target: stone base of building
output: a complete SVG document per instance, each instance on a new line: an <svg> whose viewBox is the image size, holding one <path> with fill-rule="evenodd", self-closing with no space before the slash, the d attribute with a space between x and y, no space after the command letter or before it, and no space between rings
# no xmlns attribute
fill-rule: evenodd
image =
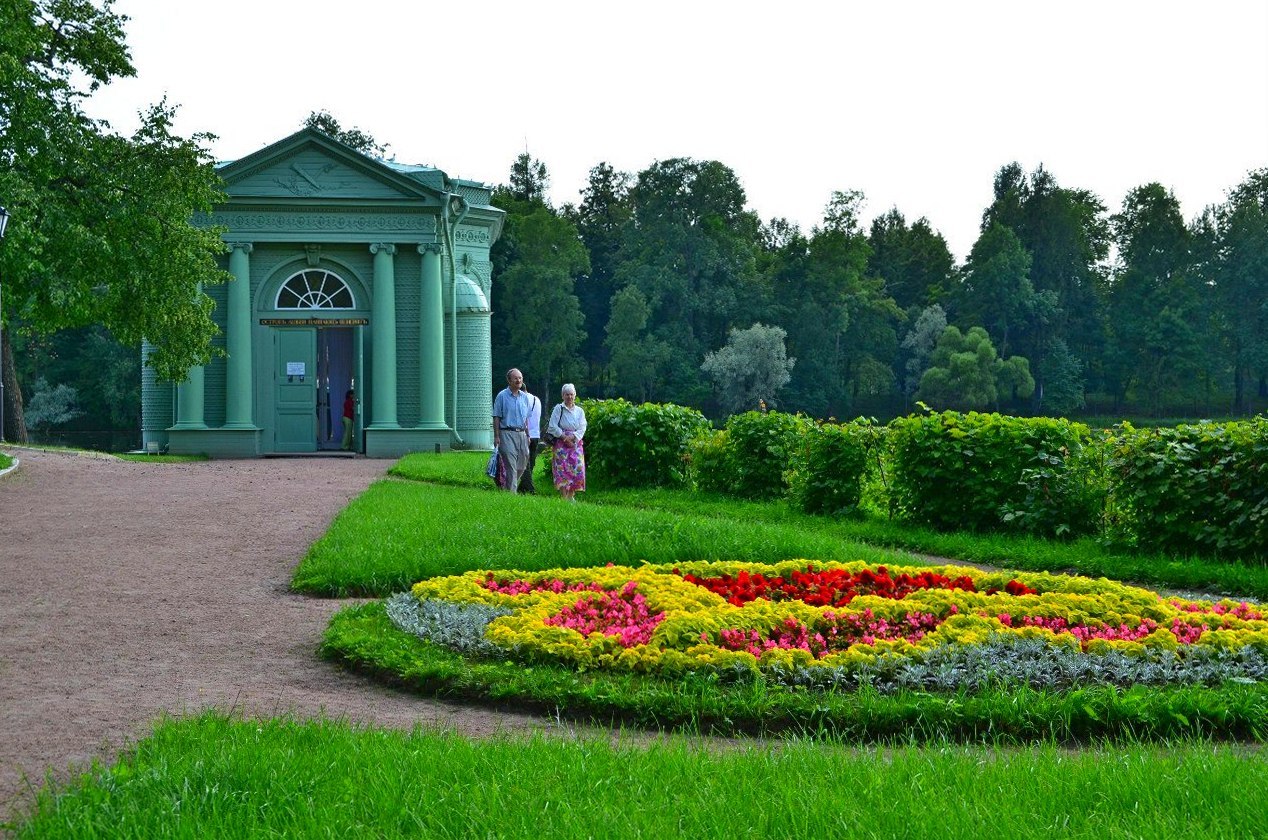
<svg viewBox="0 0 1268 840"><path fill-rule="evenodd" d="M443 452L452 449L453 435L449 429L375 429L371 428L364 431L365 455L371 458L397 458L412 452L434 452L438 449Z"/></svg>
<svg viewBox="0 0 1268 840"><path fill-rule="evenodd" d="M219 429L191 430L169 429L166 433L169 454L187 454L191 455L204 454L212 458L256 458L262 455L260 429Z"/></svg>

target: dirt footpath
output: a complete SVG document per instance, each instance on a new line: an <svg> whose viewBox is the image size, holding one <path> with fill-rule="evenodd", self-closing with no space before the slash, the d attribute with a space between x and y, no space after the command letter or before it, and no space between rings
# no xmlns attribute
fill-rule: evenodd
<svg viewBox="0 0 1268 840"><path fill-rule="evenodd" d="M286 590L294 566L347 502L383 474L390 461L316 458L157 464L16 449L21 468L0 480L0 823L13 807L26 807L49 769L59 778L96 757L109 760L117 748L144 735L159 714L233 708L251 716L318 716L409 728L418 723L479 735L548 726L542 719L449 705L390 690L318 660L314 653L329 618L343 603L293 595Z"/></svg>

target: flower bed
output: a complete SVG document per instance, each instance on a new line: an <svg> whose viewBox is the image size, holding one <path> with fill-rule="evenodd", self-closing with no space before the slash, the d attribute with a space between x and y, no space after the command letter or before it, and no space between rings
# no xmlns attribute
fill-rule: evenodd
<svg viewBox="0 0 1268 840"><path fill-rule="evenodd" d="M1092 683L1268 681L1268 622L1258 606L1236 601L1201 601L1173 598L1106 580L1045 574L989 572L963 567L876 567L791 561L777 564L697 563L636 568L558 569L534 573L484 571L425 580L389 602L389 613L398 626L452 648L505 658L567 662L580 669L613 669L674 675L699 669L739 678L760 673L781 683L849 688L865 682L882 687L952 688L1015 680L1041 687Z"/></svg>

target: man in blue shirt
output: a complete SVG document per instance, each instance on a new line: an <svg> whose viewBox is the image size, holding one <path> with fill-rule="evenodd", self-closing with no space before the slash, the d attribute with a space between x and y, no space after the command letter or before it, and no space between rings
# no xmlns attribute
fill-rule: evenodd
<svg viewBox="0 0 1268 840"><path fill-rule="evenodd" d="M505 489L512 493L516 493L529 459L529 445L528 426L535 399L524 390L522 373L515 367L506 372L507 387L497 394L493 404L493 438L505 467Z"/></svg>

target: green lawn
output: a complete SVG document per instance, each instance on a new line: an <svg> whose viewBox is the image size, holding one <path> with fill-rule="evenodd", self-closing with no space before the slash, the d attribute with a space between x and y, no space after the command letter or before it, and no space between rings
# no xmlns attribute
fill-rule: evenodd
<svg viewBox="0 0 1268 840"><path fill-rule="evenodd" d="M424 730L406 733L327 722L240 721L213 714L162 722L112 767L95 769L62 789L45 788L31 817L3 826L22 838L431 836L438 837L858 836L863 837L1268 837L1268 815L1258 799L1268 771L1259 745L1238 742L1268 739L1268 689L1258 684L1164 688L1096 686L1057 693L1003 685L974 694L819 692L695 674L672 680L637 674L581 673L561 666L469 659L396 630L376 601L336 613L322 646L324 655L404 688L452 700L536 710L547 728L567 732L573 719L687 733L622 739L561 737L471 739ZM900 563L914 558L867 542L1018 568L1059 569L1248 594L1268 593L1268 575L1262 568L1126 555L1099 546L927 532L877 520L807 517L781 503L748 503L678 491L588 492L577 506L552 496L515 497L495 492L482 471L486 454L407 457L345 510L295 571L294 588L322 594L388 594L426 576L483 568L537 569L567 565L797 557ZM778 735L778 741L699 739L701 733Z"/></svg>
<svg viewBox="0 0 1268 840"><path fill-rule="evenodd" d="M0 471L4 470L13 465L14 461L12 457L6 453L0 452Z"/></svg>
<svg viewBox="0 0 1268 840"><path fill-rule="evenodd" d="M540 569L720 559L766 561L801 558L911 564L917 561L907 553L873 548L823 530L807 529L794 525L607 504L567 504L556 496L517 496L482 487L474 488L389 479L377 482L340 513L327 533L313 545L294 573L292 585L295 590L324 595L384 595L403 590L424 577L453 574L481 568Z"/></svg>
<svg viewBox="0 0 1268 840"><path fill-rule="evenodd" d="M1268 817L1259 793L1268 780L1268 765L1255 750L1200 742L1065 750L1054 743L1027 750L956 746L859 748L832 742L737 743L709 750L680 737L641 742L583 737L503 737L474 741L451 734L365 730L334 722L244 721L209 715L163 722L110 769L97 769L61 791L43 791L34 818L17 828L18 838L319 837L792 837L1008 837L1171 838L1268 836Z"/></svg>

